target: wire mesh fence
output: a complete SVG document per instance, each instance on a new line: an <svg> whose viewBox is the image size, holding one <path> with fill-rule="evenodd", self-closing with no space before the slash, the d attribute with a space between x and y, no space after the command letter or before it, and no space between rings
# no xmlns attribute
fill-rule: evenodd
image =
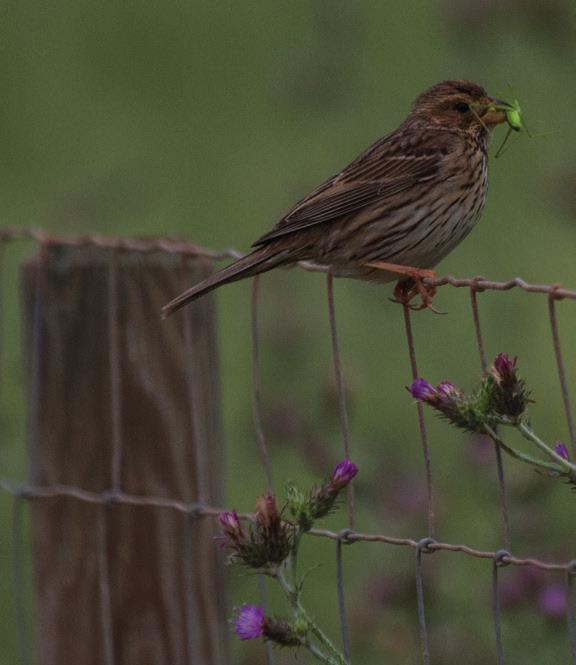
<svg viewBox="0 0 576 665"><path fill-rule="evenodd" d="M136 510L154 509L182 516L176 528L185 533L179 555L191 562L200 539L213 548L211 527L193 535L192 524L211 523L223 507L213 501L222 495L209 484L216 460L210 458L203 440L212 437L198 410L208 406L198 401L197 364L184 362L186 380L177 386L184 389L192 435L187 442L190 448L186 471L194 476L186 497L127 490L129 425L124 418L122 356L126 351L126 319L122 311L121 291L127 257L134 254L177 257L170 267L183 287L191 278L189 262L198 259L211 261L239 256L236 251L212 252L184 240L165 238L128 239L99 236L61 237L33 229L5 229L0 232L0 253L5 256L8 246L17 241L33 241L39 248L33 283L29 282L28 391L29 437L28 482L17 486L3 478L0 488L12 497L12 557L11 572L20 665L36 662L30 640L30 617L25 605L23 557L24 504L37 506L60 498L94 507L94 536L97 588L94 600L101 646L95 658L75 661L117 665L124 662L225 663L228 656L221 646L226 628L211 629L206 625L217 620L224 624L225 608L223 601L211 610L206 605L210 592L205 586L211 578L222 580L221 573L213 570L198 579L184 560L182 574L174 582L184 585L184 619L180 622L182 658L131 661L119 647L123 630L113 604L118 600L114 586L121 583L111 570L116 555L110 540L119 535L112 513L123 506ZM65 248L88 252L95 248L105 252L106 292L105 344L107 351L107 417L109 421L105 485L97 488L71 483L47 481L40 467L44 433L38 426L44 397L40 394L46 339L42 320L51 294L45 290L55 251ZM493 446L497 472L502 530L502 549L492 551L436 540L436 525L433 464L422 403L415 405L426 487L427 535L423 538L400 538L381 533L366 533L355 530L356 512L353 490L348 487L346 527L339 531L313 528L309 536L335 541L335 580L343 654L352 663L345 597L344 547L359 542L374 542L412 550L421 660L425 664L433 662L426 619L426 556L436 552L451 552L490 561L492 576L492 612L496 663L504 663L500 594L500 569L505 566L527 567L564 574L567 597L566 623L572 663L576 663L576 560L549 561L534 557L517 557L513 552L505 471L499 446ZM530 284L518 278L501 283L479 277L462 279L447 277L427 281L434 286L464 289L468 294L470 316L473 324L480 371L488 369L478 298L485 291L506 292L514 288L547 299L549 327L566 421L574 454L576 450L576 434L556 307L561 299L576 300L576 292L558 285ZM268 491L274 490L273 473L263 422L260 374L259 278L253 278L251 320L252 344L253 416L260 459ZM334 375L337 388L343 455L349 459L352 450L334 299L333 276L322 267L302 263L304 270L326 272L326 297ZM411 308L403 304L406 354L414 380L419 376ZM194 314L184 314L181 333L184 350L190 350L199 341ZM41 633L39 662L57 662L47 659L49 632ZM204 613L203 640L198 637L197 615ZM275 657L268 645L266 660L272 664ZM264 603L265 587L260 583L261 598Z"/></svg>

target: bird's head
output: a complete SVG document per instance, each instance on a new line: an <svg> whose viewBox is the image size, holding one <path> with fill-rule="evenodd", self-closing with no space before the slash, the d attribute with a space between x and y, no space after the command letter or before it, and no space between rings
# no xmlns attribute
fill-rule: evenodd
<svg viewBox="0 0 576 665"><path fill-rule="evenodd" d="M486 134L497 125L507 121L506 109L512 109L510 104L496 98L490 97L482 87L469 81L459 80L450 80L439 83L423 93L415 100L408 119L429 126L439 126L459 129L472 134Z"/></svg>

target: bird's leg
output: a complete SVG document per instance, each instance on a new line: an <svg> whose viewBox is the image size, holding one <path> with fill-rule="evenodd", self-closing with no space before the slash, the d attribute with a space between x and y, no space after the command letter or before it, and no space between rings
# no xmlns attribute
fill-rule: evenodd
<svg viewBox="0 0 576 665"><path fill-rule="evenodd" d="M444 314L432 306L433 299L436 292L436 287L428 284L424 283L424 279L428 278L432 279L436 277L436 273L428 269L423 269L383 262L378 261L367 264L367 266L374 268L406 276L399 279L395 287L393 302L405 304L415 311L423 309L429 309L435 313L440 314ZM409 305L409 301L416 295L420 295L421 301L419 305Z"/></svg>

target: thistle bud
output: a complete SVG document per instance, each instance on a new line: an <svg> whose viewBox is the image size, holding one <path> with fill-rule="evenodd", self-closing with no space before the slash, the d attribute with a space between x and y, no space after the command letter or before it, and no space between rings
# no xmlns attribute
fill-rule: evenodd
<svg viewBox="0 0 576 665"><path fill-rule="evenodd" d="M256 503L256 518L260 525L265 529L269 529L274 527L279 522L280 518L275 497L273 494L266 494L258 497Z"/></svg>
<svg viewBox="0 0 576 665"><path fill-rule="evenodd" d="M502 381L514 376L516 371L517 357L511 358L505 353L501 353L496 356L493 365L493 373L496 378L500 378Z"/></svg>
<svg viewBox="0 0 576 665"><path fill-rule="evenodd" d="M334 487L339 490L345 488L358 473L358 469L356 465L347 459L336 465L331 477L331 481Z"/></svg>
<svg viewBox="0 0 576 665"><path fill-rule="evenodd" d="M460 395L460 391L456 387L455 385L448 381L444 381L437 385L436 392L441 396L447 398L456 398Z"/></svg>
<svg viewBox="0 0 576 665"><path fill-rule="evenodd" d="M517 368L517 357L512 359L505 353L500 353L496 357L485 381L485 388L488 393L488 405L490 410L499 415L509 418L513 421L517 421L524 413L531 400L524 380L518 377Z"/></svg>
<svg viewBox="0 0 576 665"><path fill-rule="evenodd" d="M567 460L569 460L569 456L568 449L565 443L559 441L555 444L554 449L554 451L561 457Z"/></svg>
<svg viewBox="0 0 576 665"><path fill-rule="evenodd" d="M218 520L223 530L228 534L232 535L236 535L241 534L242 531L240 522L236 511L226 511L218 514Z"/></svg>
<svg viewBox="0 0 576 665"><path fill-rule="evenodd" d="M435 387L423 379L416 379L410 387L409 391L415 399L432 407L439 415L458 427L471 432L479 432L483 430L483 425L488 421L489 417L485 412L480 395L467 396L451 382L443 381Z"/></svg>
<svg viewBox="0 0 576 665"><path fill-rule="evenodd" d="M410 391L415 400L427 402L434 399L437 395L437 391L427 380L420 378L414 381L410 387Z"/></svg>
<svg viewBox="0 0 576 665"><path fill-rule="evenodd" d="M321 486L313 490L310 495L309 506L309 518L307 528L310 528L313 520L327 515L333 510L340 491L347 487L352 480L358 473L358 467L349 460L344 460L337 464L332 473L330 479Z"/></svg>
<svg viewBox="0 0 576 665"><path fill-rule="evenodd" d="M223 546L232 549L230 562L239 561L252 568L261 569L269 565L276 565L282 562L288 555L291 549L293 541L293 526L282 520L277 508L275 497L269 494L258 498L256 507L255 522L249 526L247 532L243 531L236 512L225 512L219 514L218 519L224 535L223 540Z"/></svg>

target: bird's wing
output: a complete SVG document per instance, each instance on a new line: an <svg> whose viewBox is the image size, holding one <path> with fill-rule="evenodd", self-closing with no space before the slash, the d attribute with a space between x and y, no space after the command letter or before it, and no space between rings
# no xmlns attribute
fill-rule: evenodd
<svg viewBox="0 0 576 665"><path fill-rule="evenodd" d="M256 241L253 246L264 245L274 240L310 227L332 221L355 212L373 203L383 200L410 188L415 184L436 177L444 159L453 147L453 138L437 132L421 137L415 145L413 133L410 140L392 134L377 142L337 175L324 183L302 200L271 230Z"/></svg>

